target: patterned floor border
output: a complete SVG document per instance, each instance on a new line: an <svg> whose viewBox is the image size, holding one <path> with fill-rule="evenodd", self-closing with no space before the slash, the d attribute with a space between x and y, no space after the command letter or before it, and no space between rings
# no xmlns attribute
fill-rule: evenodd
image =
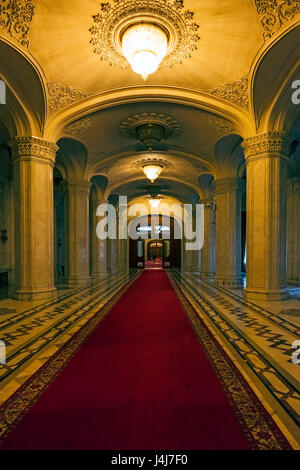
<svg viewBox="0 0 300 470"><path fill-rule="evenodd" d="M104 318L111 310L138 277L139 274L132 279L105 305L67 342L63 345L59 351L55 354L33 375L5 402L0 407L0 448L7 435L12 431L17 424L50 385L56 377L70 361L82 345L99 325Z"/></svg>
<svg viewBox="0 0 300 470"><path fill-rule="evenodd" d="M249 367L261 384L271 393L272 397L276 400L278 405L294 423L299 431L300 417L295 408L293 400L299 402L299 392L280 372L274 365L267 360L266 355L261 353L258 349L243 336L241 332L232 325L207 298L200 294L200 290L194 291L195 288L188 283L186 279L181 277L179 271L173 271L172 274L178 283L184 282L183 288L187 295L192 297L191 303L194 303L196 309L198 308L220 333L222 337L228 341L237 354ZM271 374L272 380L276 379L277 385L275 386L270 379ZM300 443L300 437L298 434L298 440ZM209 285L211 290L213 285ZM261 364L258 367L257 363Z"/></svg>
<svg viewBox="0 0 300 470"><path fill-rule="evenodd" d="M176 282L168 272L168 274L172 285L191 323L200 343L216 373L245 433L248 436L251 447L255 450L292 450L291 446L269 414L258 399L253 391L231 360L210 332Z"/></svg>

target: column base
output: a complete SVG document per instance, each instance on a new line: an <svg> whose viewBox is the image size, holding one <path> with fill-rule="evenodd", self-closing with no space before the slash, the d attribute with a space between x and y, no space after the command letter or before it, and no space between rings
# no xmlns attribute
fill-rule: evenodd
<svg viewBox="0 0 300 470"><path fill-rule="evenodd" d="M90 282L90 276L82 278L74 278L76 277L68 278L66 281L67 287L71 288L82 287L88 285Z"/></svg>
<svg viewBox="0 0 300 470"><path fill-rule="evenodd" d="M103 272L93 273L91 274L91 278L92 280L96 280L104 276L107 276L107 271L101 271Z"/></svg>
<svg viewBox="0 0 300 470"><path fill-rule="evenodd" d="M288 283L289 284L295 286L300 286L300 280L298 279L291 279L287 281Z"/></svg>
<svg viewBox="0 0 300 470"><path fill-rule="evenodd" d="M201 272L200 274L200 278L212 280L215 278L215 273L209 272Z"/></svg>
<svg viewBox="0 0 300 470"><path fill-rule="evenodd" d="M228 278L219 277L215 277L215 283L224 287L233 288L243 288L244 286L244 282L242 277Z"/></svg>
<svg viewBox="0 0 300 470"><path fill-rule="evenodd" d="M286 300L289 298L287 289L270 290L266 291L266 290L255 289L247 288L247 286L244 290L244 296L247 300L268 301L281 301Z"/></svg>
<svg viewBox="0 0 300 470"><path fill-rule="evenodd" d="M56 288L52 288L50 289L40 289L28 290L22 289L18 290L18 289L13 291L12 294L13 299L24 301L45 300L52 299L56 294L57 289Z"/></svg>

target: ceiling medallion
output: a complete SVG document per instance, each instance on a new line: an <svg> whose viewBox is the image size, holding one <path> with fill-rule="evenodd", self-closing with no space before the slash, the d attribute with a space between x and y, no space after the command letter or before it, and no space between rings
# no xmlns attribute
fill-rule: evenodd
<svg viewBox="0 0 300 470"><path fill-rule="evenodd" d="M150 73L155 72L160 65L169 66L182 63L186 59L197 49L197 43L200 38L197 33L200 26L193 21L194 13L184 8L183 0L115 0L111 3L102 3L100 13L93 16L94 24L90 29L92 37L90 42L94 47L94 52L100 56L101 60L106 61L111 65L117 65L125 69L129 63L135 72L141 74L145 80Z"/></svg>
<svg viewBox="0 0 300 470"><path fill-rule="evenodd" d="M146 147L151 148L162 140L172 137L180 135L182 131L182 127L181 124L169 115L153 113L145 113L141 114L136 114L129 117L121 123L119 130L122 136L132 138L141 141Z"/></svg>
<svg viewBox="0 0 300 470"><path fill-rule="evenodd" d="M131 165L131 169L142 169L146 166L150 165L159 166L164 169L174 169L175 167L172 163L167 160L161 159L163 158L154 157L150 157L144 158L136 162Z"/></svg>

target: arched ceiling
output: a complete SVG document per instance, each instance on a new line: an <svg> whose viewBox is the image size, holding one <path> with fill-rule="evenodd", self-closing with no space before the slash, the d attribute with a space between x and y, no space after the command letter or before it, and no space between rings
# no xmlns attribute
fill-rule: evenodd
<svg viewBox="0 0 300 470"><path fill-rule="evenodd" d="M30 51L41 65L48 79L56 83L70 86L84 93L98 93L102 91L140 85L144 81L129 68L122 70L118 67L112 67L106 62L101 61L98 55L93 52L94 47L90 44L91 34L89 30L93 25L93 15L100 13L100 2L93 0L61 0L58 7L57 0L38 1L30 32ZM198 49L182 64L169 68L164 67L148 78L147 85L165 85L202 90L218 87L228 81L234 81L247 74L254 56L262 43L262 32L256 9L252 0L223 0L220 8L220 0L184 0L184 7L194 12L194 20L199 26L199 36ZM249 40L249 31L251 31L251 40Z"/></svg>
<svg viewBox="0 0 300 470"><path fill-rule="evenodd" d="M46 0L27 0L23 11L18 15L11 10L11 28L6 15L0 10L0 62L0 75L7 80L9 102L5 110L0 108L0 120L7 122L12 137L14 133L39 136L59 143L57 167L64 178L90 180L98 175L106 179L107 184L99 189L106 194L126 194L140 197L139 186L146 182L141 168L137 164L147 156L145 147L138 141L120 134L120 124L134 114L153 113L170 116L180 124L182 131L179 135L161 141L154 149L155 155L167 162L160 179L170 186L169 196L187 201L207 193L206 180L200 179L201 175L209 175L207 179L243 174L243 156L239 145L242 139L254 135L259 129L259 121L264 121L263 131L268 127L269 118L278 98L282 110L289 96L282 92L284 81L277 69L285 64L287 73L290 67L289 60L297 60L299 44L296 28L300 18L291 6L289 14L283 16L278 2L266 1L262 9L259 0L165 0L176 10L186 9L194 13L193 21L199 25L197 48L189 57L171 68L163 66L145 82L128 67L111 66L94 53L90 29L94 23L93 16L101 12L101 3L97 0ZM292 38L293 52L287 53L289 33ZM268 93L264 80L266 76L268 81ZM291 4L286 0L281 0L280 4Z"/></svg>

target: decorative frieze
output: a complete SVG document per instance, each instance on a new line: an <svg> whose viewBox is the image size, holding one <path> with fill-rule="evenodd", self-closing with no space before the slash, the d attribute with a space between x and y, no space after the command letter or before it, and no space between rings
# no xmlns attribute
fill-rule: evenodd
<svg viewBox="0 0 300 470"><path fill-rule="evenodd" d="M47 83L48 91L48 98L49 112L50 116L62 108L70 104L85 98L88 94L77 90L69 86L60 85L51 81Z"/></svg>
<svg viewBox="0 0 300 470"><path fill-rule="evenodd" d="M30 29L30 24L33 18L35 12L35 8L33 0L7 0L0 2L0 29L8 33L11 37L19 42L22 46L29 47L29 42L28 36Z"/></svg>
<svg viewBox="0 0 300 470"><path fill-rule="evenodd" d="M279 132L268 132L247 139L241 144L244 150L245 156L247 162L252 161L257 158L279 156L287 159L289 156L292 139L287 134Z"/></svg>
<svg viewBox="0 0 300 470"><path fill-rule="evenodd" d="M13 161L20 159L25 160L37 160L41 162L48 163L54 165L57 151L59 147L54 143L50 142L34 137L17 137L9 143L10 147L12 151Z"/></svg>
<svg viewBox="0 0 300 470"><path fill-rule="evenodd" d="M263 35L265 40L269 39L287 23L292 21L294 19L300 14L300 0L255 0L257 12L260 16L262 26L264 31Z"/></svg>

